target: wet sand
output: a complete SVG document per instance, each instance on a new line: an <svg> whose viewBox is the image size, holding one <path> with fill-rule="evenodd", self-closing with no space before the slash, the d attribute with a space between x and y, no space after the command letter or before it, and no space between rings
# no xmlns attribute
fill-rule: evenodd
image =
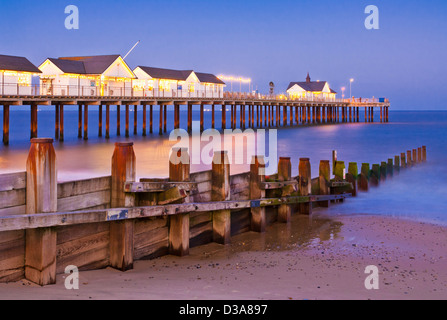
<svg viewBox="0 0 447 320"><path fill-rule="evenodd" d="M326 299L447 299L447 228L430 224L379 216L356 215L328 218L318 215L311 220L302 216L294 216L290 225L276 223L268 228L266 234L246 233L232 238L232 245L225 247L215 244L192 248L190 256L182 258L167 256L150 261L136 261L134 270L124 273L110 269L80 272L80 290L65 290L63 274L58 276L56 285L41 288L26 281L0 285L0 299L152 299L173 300L182 299L191 300L200 299L235 300L256 299L279 300ZM367 275L364 269L369 265L376 265L379 270L379 290L367 290L364 285Z"/></svg>

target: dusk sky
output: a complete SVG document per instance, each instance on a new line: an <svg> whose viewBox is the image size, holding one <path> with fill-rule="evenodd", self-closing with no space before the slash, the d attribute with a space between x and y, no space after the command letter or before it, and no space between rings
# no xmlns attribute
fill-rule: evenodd
<svg viewBox="0 0 447 320"><path fill-rule="evenodd" d="M142 41L126 60L132 68L141 65L179 69L191 69L201 72L250 77L261 92L267 92L269 81L275 82L277 94L285 91L290 81L304 81L308 71L313 80L327 80L335 91L341 92L340 88L344 85L349 96L349 78L355 78L351 93L356 97L389 97L393 110L400 109L446 110L447 105L444 94L447 83L447 2L443 0L416 1L402 0L385 1L381 0L362 1L358 0L299 0L289 1L283 0L167 1L135 0L121 1L90 0L86 1L0 1L0 54L25 56L37 66L48 57L112 54L125 55L137 40ZM367 30L363 23L367 16L364 12L366 5L376 5L380 11L380 30ZM80 30L67 30L64 25L66 6L73 4L79 8Z"/></svg>

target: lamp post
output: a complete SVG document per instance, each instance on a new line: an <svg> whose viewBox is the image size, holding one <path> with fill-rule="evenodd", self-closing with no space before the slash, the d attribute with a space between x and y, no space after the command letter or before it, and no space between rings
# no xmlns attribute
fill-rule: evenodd
<svg viewBox="0 0 447 320"><path fill-rule="evenodd" d="M350 80L350 99L352 99L352 84L354 81L354 80L352 77Z"/></svg>
<svg viewBox="0 0 447 320"><path fill-rule="evenodd" d="M341 88L342 92L342 98L343 100L345 96L344 92L346 88L344 87Z"/></svg>

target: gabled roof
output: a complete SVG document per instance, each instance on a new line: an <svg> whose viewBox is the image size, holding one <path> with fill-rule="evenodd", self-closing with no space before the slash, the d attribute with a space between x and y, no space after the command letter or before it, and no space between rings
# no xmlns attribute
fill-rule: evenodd
<svg viewBox="0 0 447 320"><path fill-rule="evenodd" d="M81 61L75 61L59 59L49 58L48 60L50 61L59 68L62 72L66 73L77 74L86 74L84 63Z"/></svg>
<svg viewBox="0 0 447 320"><path fill-rule="evenodd" d="M321 92L324 88L327 82L326 81L322 81L318 82L314 81L315 82L291 82L288 87L287 90L291 89L293 86L297 85L304 89L304 90L312 92Z"/></svg>
<svg viewBox="0 0 447 320"><path fill-rule="evenodd" d="M201 73L197 72L194 74L196 74L200 82L205 83L209 83L220 84L225 85L225 83L214 75L213 74L205 73Z"/></svg>
<svg viewBox="0 0 447 320"><path fill-rule="evenodd" d="M150 77L158 79L175 80L182 81L186 81L193 71L194 70L177 70L158 68L150 67L138 66L138 67L150 76Z"/></svg>
<svg viewBox="0 0 447 320"><path fill-rule="evenodd" d="M81 71L79 66L76 67L76 62L82 62L84 67L84 74L103 74L121 55L101 55L99 56L74 57L61 57L58 59L64 61L66 67L71 66L71 67L79 68L79 71ZM69 61L74 63L70 65L66 62ZM79 74L80 72L74 72Z"/></svg>
<svg viewBox="0 0 447 320"><path fill-rule="evenodd" d="M41 71L26 58L14 56L0 55L0 70L15 71L24 72L37 73L41 73Z"/></svg>

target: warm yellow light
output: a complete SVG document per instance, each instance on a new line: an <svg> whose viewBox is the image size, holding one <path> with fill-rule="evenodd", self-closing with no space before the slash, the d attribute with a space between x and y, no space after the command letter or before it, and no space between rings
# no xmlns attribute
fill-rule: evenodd
<svg viewBox="0 0 447 320"><path fill-rule="evenodd" d="M350 80L351 83L355 81L354 80L352 77Z"/></svg>
<svg viewBox="0 0 447 320"><path fill-rule="evenodd" d="M237 81L243 83L250 83L251 81L251 79L249 78L245 78L241 77L231 76L219 75L218 78L224 81Z"/></svg>

